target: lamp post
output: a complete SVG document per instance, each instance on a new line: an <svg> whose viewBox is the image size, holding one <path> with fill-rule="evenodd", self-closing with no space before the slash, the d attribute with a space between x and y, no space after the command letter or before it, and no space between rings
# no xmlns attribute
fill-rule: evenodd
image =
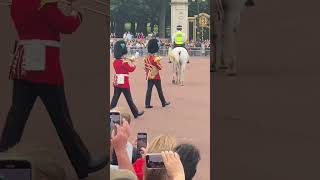
<svg viewBox="0 0 320 180"><path fill-rule="evenodd" d="M200 18L199 20L200 8L200 4L201 2L205 2L207 0L192 0L192 2L196 2L197 4L197 12L196 27L198 33L200 30L200 25L199 27L200 21L199 23ZM202 41L203 39L203 31L202 33ZM197 32L196 34L198 34Z"/></svg>

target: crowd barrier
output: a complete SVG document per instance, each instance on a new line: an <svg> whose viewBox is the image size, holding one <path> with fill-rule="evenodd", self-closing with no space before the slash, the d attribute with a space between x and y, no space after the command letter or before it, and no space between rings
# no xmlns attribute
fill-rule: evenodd
<svg viewBox="0 0 320 180"><path fill-rule="evenodd" d="M190 48L188 48L189 55L192 56L210 56L210 48L194 47ZM137 51L141 57L147 54L147 48L139 47L128 47L128 55L135 55ZM158 55L163 56L168 56L168 53L169 47L160 47ZM110 52L113 53L113 48L112 49L111 47Z"/></svg>

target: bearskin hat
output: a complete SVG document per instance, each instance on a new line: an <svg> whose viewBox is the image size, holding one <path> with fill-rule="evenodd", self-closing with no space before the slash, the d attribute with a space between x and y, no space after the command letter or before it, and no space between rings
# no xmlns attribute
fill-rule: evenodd
<svg viewBox="0 0 320 180"><path fill-rule="evenodd" d="M128 53L126 45L126 42L122 40L117 41L114 45L114 58L118 59L122 57L124 55Z"/></svg>
<svg viewBox="0 0 320 180"><path fill-rule="evenodd" d="M148 51L148 53L149 53L153 54L158 52L159 50L159 41L156 39L153 39L149 40L147 47Z"/></svg>

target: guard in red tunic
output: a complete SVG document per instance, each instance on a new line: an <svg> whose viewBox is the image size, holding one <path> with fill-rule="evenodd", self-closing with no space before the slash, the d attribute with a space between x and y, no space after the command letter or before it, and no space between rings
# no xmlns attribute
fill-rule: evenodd
<svg viewBox="0 0 320 180"><path fill-rule="evenodd" d="M116 107L121 94L122 93L123 93L131 110L133 115L134 115L134 119L144 114L144 111L139 112L136 106L133 101L131 94L130 88L129 77L129 73L133 72L136 68L136 66L133 61L129 60L126 60L123 56L127 54L127 51L126 42L121 40L122 41L117 41L114 46L114 57L115 59L113 63L113 66L115 70L114 81L113 83L114 87L114 92L113 97L111 103L111 109L112 109Z"/></svg>
<svg viewBox="0 0 320 180"><path fill-rule="evenodd" d="M0 142L0 152L6 151L13 147L20 142L27 120L35 102L38 97L41 99L49 114L67 154L77 174L80 179L88 177L88 174L98 170L104 168L108 161L108 157L97 160L92 160L89 152L74 128L69 112L65 96L63 76L60 63L60 34L72 34L80 25L82 21L82 15L73 9L70 16L64 15L58 8L58 2L53 0L44 0L40 2L40 0L12 0L11 13L12 18L19 37L15 46L13 62L10 71L10 79L13 80L13 92L12 105L8 114ZM41 129L39 133L41 136Z"/></svg>
<svg viewBox="0 0 320 180"><path fill-rule="evenodd" d="M156 86L158 93L160 99L163 107L170 105L170 102L167 102L164 97L161 84L161 80L159 71L161 70L160 58L155 56L155 55L159 50L159 41L156 39L151 39L148 43L148 53L149 53L145 59L145 66L146 74L148 82L148 86L146 94L145 105L146 108L153 108L150 103L151 99L152 91L154 85Z"/></svg>

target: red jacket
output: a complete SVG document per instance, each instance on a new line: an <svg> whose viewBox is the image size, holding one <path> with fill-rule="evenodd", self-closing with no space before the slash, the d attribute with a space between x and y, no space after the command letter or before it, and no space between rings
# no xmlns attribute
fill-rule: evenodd
<svg viewBox="0 0 320 180"><path fill-rule="evenodd" d="M145 162L144 158L141 158L137 159L135 163L134 162L133 167L135 171L136 175L138 179L139 180L143 180L144 178L144 166Z"/></svg>
<svg viewBox="0 0 320 180"><path fill-rule="evenodd" d="M53 3L47 4L39 10L40 0L12 0L11 12L11 16L13 20L20 40L29 40L33 39L46 40L60 41L60 34L70 34L76 30L80 26L81 22L81 16L66 16L57 8L57 3ZM46 46L46 65L44 71L26 71L26 74L21 79L27 80L36 83L42 83L56 85L63 85L64 82L63 75L60 63L60 49L56 47L50 47ZM21 50L22 46L17 49ZM18 54L22 54L20 51Z"/></svg>
<svg viewBox="0 0 320 180"><path fill-rule="evenodd" d="M151 65L156 67L158 70L162 70L160 69L162 68L160 63L159 61L155 61L157 57L154 55L148 55L145 60L145 64L146 70L145 68L146 72L146 76L148 77L149 70L147 69L151 67L149 66ZM160 73L158 72L154 79L157 80L161 80ZM150 65L148 64L150 63Z"/></svg>
<svg viewBox="0 0 320 180"><path fill-rule="evenodd" d="M121 88L130 88L129 77L129 72L133 72L136 68L137 67L133 65L129 65L129 63L125 61L123 60L125 59L115 59L113 63L113 66L115 70L115 74L116 73L114 79L114 87ZM117 84L116 81L117 81L117 77L116 75L127 75L124 78L124 84Z"/></svg>

